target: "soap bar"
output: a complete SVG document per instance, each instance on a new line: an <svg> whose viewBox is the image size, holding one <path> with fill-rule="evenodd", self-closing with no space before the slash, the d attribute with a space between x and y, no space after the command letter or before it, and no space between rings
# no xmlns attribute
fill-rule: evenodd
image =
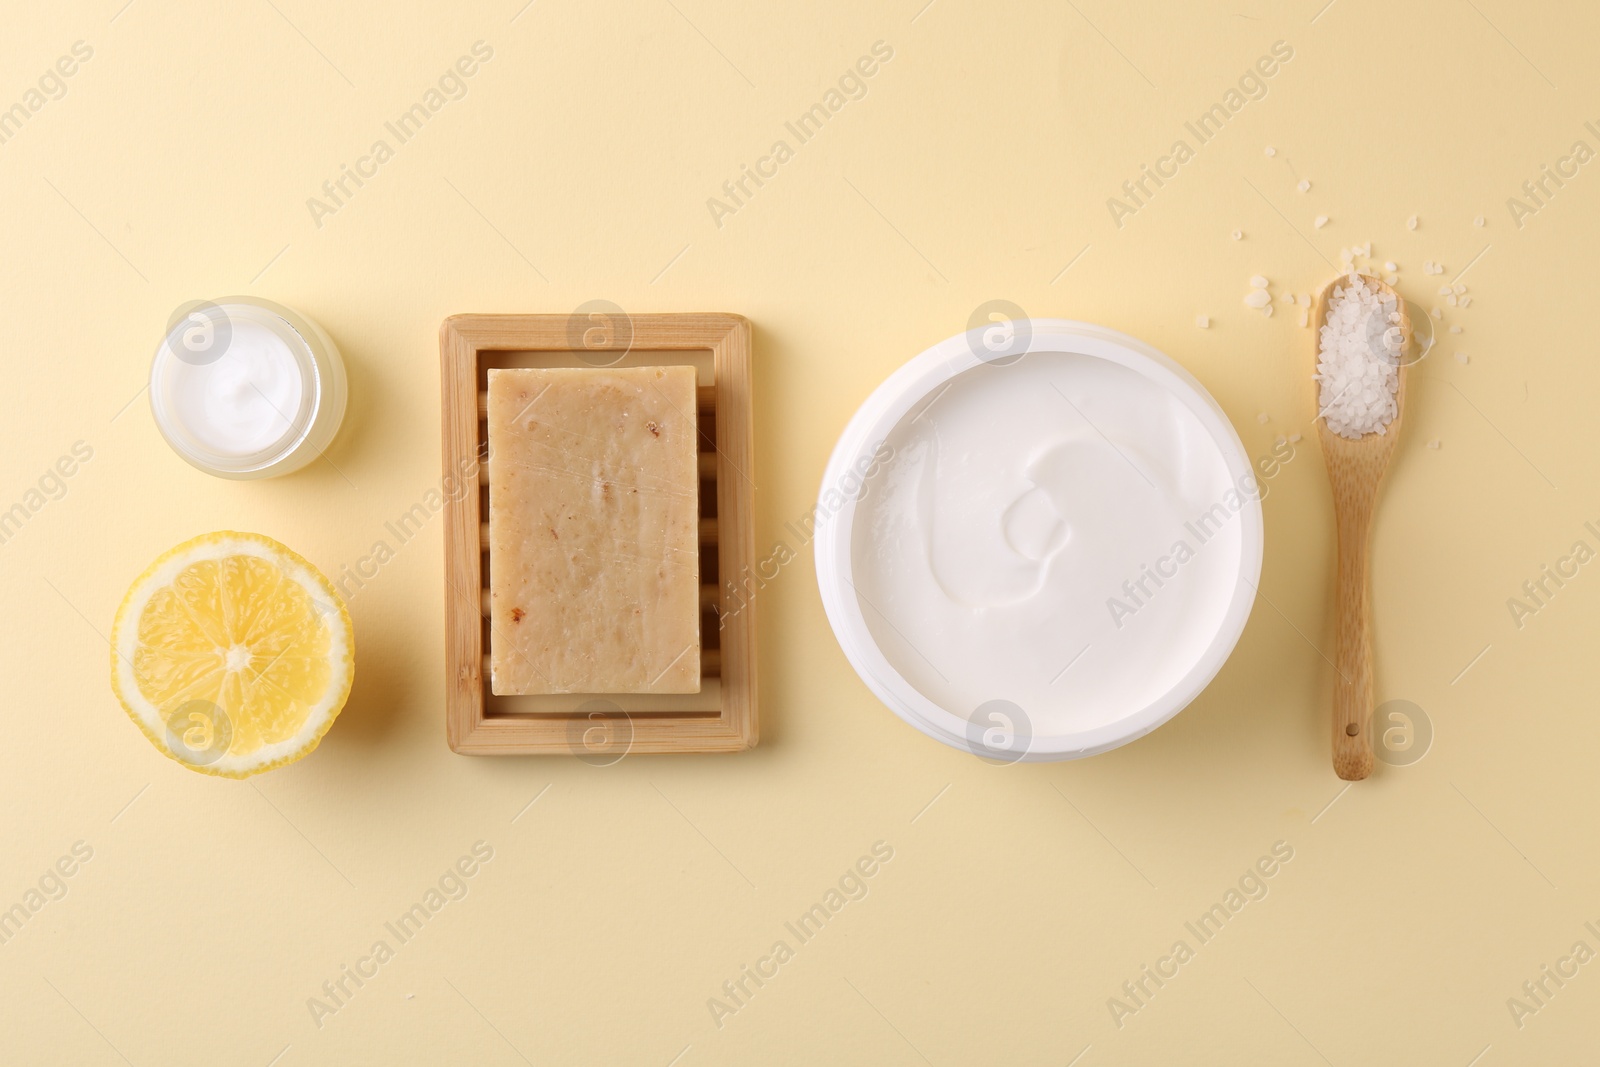
<svg viewBox="0 0 1600 1067"><path fill-rule="evenodd" d="M626 368L513 368L488 371L488 422L490 489L491 686L496 695L571 693L692 693L700 690L700 649L696 372L691 366L653 366Z"/></svg>

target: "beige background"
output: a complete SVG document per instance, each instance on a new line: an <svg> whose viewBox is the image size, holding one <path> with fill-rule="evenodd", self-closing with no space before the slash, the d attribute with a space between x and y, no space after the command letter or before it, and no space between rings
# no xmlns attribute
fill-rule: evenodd
<svg viewBox="0 0 1600 1067"><path fill-rule="evenodd" d="M1593 642L1600 581L1587 567L1519 630L1506 602L1600 521L1591 427L1599 378L1587 323L1600 176L1586 166L1519 228L1505 203L1598 119L1593 6L1482 0L1190 3L822 3L791 10L704 0L364 4L105 2L13 7L0 48L0 108L19 100L79 40L94 54L0 150L0 286L7 317L0 509L19 501L77 440L95 454L0 550L5 716L0 908L18 902L80 840L94 854L0 951L0 1061L87 1064L619 1063L1438 1064L1579 1063L1596 1042L1600 964L1589 963L1519 1028L1506 1002L1600 925ZM319 751L301 764L246 783L203 778L155 754L110 696L104 635L129 580L169 545L219 527L269 533L336 575L439 480L436 326L455 311L567 311L600 297L632 310L735 310L756 324L758 550L789 541L845 419L884 376L995 298L1128 331L1169 352L1211 388L1258 457L1279 433L1309 433L1308 335L1284 301L1269 321L1240 303L1253 272L1297 293L1326 281L1341 247L1368 240L1422 305L1464 268L1474 302L1413 381L1408 425L1375 536L1379 700L1412 700L1433 723L1432 751L1345 790L1328 768L1330 500L1312 439L1271 486L1262 597L1234 656L1199 701L1148 739L1078 764L995 767L926 739L886 712L848 668L823 618L808 550L760 594L762 747L734 758L489 759L452 756L443 735L441 529L436 519L352 601L359 665L351 702ZM349 361L353 408L326 462L267 484L226 483L189 469L159 439L140 388L167 315L183 300L245 292L289 303L324 323ZM1120 230L1105 203L1280 39L1295 57ZM719 229L705 203L880 39L895 55L836 117ZM480 39L494 58L343 207L316 226L306 203ZM869 886L718 1029L706 1002L757 959L878 840L895 850ZM479 840L494 859L320 1028L307 1004ZM1280 840L1294 856L1209 945L1184 930ZM1107 1002L1182 937L1196 955L1119 1029Z"/></svg>

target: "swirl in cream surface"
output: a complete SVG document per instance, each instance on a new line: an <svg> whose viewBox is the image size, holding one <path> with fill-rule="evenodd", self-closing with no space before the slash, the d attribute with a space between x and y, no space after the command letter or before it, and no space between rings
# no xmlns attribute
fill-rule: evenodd
<svg viewBox="0 0 1600 1067"><path fill-rule="evenodd" d="M1193 666L1217 632L1239 579L1243 539L1239 511L1246 503L1212 437L1196 415L1165 386L1120 363L1080 353L1033 353L1008 366L984 364L957 375L901 420L886 439L891 456L868 482L857 504L852 547L854 583L865 622L891 666L930 700L963 719L989 700L1009 700L1027 713L1035 733L1074 732L1114 722L1160 698Z"/></svg>

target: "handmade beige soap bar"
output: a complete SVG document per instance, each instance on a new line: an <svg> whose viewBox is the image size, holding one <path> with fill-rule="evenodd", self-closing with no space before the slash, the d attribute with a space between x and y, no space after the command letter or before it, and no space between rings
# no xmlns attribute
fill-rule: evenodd
<svg viewBox="0 0 1600 1067"><path fill-rule="evenodd" d="M696 375L693 367L491 369L488 373L492 690L497 695L567 693L688 693L700 690L700 648Z"/></svg>

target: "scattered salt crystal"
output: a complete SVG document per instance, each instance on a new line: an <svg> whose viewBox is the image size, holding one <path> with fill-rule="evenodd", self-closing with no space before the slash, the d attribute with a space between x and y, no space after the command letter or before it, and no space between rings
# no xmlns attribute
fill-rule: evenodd
<svg viewBox="0 0 1600 1067"><path fill-rule="evenodd" d="M1406 225L1408 229L1415 231L1418 227L1418 216L1413 215L1408 218Z"/></svg>
<svg viewBox="0 0 1600 1067"><path fill-rule="evenodd" d="M1309 191L1311 187L1310 180L1302 179L1298 184L1297 188L1303 193Z"/></svg>
<svg viewBox="0 0 1600 1067"><path fill-rule="evenodd" d="M1398 275L1394 273L1390 273L1384 276L1385 282L1391 286L1397 284L1398 280Z"/></svg>
<svg viewBox="0 0 1600 1067"><path fill-rule="evenodd" d="M1302 308L1299 313L1299 326L1306 327L1309 323L1309 309L1305 308Z"/></svg>
<svg viewBox="0 0 1600 1067"><path fill-rule="evenodd" d="M1399 269L1397 265L1394 261L1386 261L1384 266L1386 271L1395 272Z"/></svg>
<svg viewBox="0 0 1600 1067"><path fill-rule="evenodd" d="M1269 318L1273 316L1274 312L1273 306L1270 303L1262 308L1262 313L1264 317Z"/></svg>
<svg viewBox="0 0 1600 1067"><path fill-rule="evenodd" d="M1452 294L1453 290L1449 285L1440 286L1439 295L1443 295L1447 296Z"/></svg>
<svg viewBox="0 0 1600 1067"><path fill-rule="evenodd" d="M1319 229L1323 227L1328 223L1329 219L1326 215L1317 215L1314 220L1314 226Z"/></svg>
<svg viewBox="0 0 1600 1067"><path fill-rule="evenodd" d="M1250 293L1244 298L1244 302L1249 306L1255 308L1262 308L1268 306L1271 300L1270 293L1263 289L1252 289Z"/></svg>
<svg viewBox="0 0 1600 1067"><path fill-rule="evenodd" d="M1356 246L1355 250L1361 255L1365 257L1371 257L1371 241L1369 240L1362 245Z"/></svg>
<svg viewBox="0 0 1600 1067"><path fill-rule="evenodd" d="M1290 305L1295 305L1297 301L1296 295L1292 292L1287 294L1287 300Z"/></svg>
<svg viewBox="0 0 1600 1067"><path fill-rule="evenodd" d="M1300 298L1300 302L1304 307L1309 307L1313 304L1309 294L1301 294Z"/></svg>
<svg viewBox="0 0 1600 1067"><path fill-rule="evenodd" d="M1264 289L1268 287L1269 281L1266 277L1259 275L1255 275L1250 278L1250 284L1257 289Z"/></svg>
<svg viewBox="0 0 1600 1067"><path fill-rule="evenodd" d="M1302 439L1302 435L1298 433L1294 433L1288 436L1289 443L1297 443Z"/></svg>
<svg viewBox="0 0 1600 1067"><path fill-rule="evenodd" d="M1234 229L1231 233L1232 239L1237 241L1242 239L1243 235L1242 231L1238 229Z"/></svg>
<svg viewBox="0 0 1600 1067"><path fill-rule="evenodd" d="M1458 305L1463 308L1469 307L1473 298L1469 296L1463 296L1459 298Z"/></svg>
<svg viewBox="0 0 1600 1067"><path fill-rule="evenodd" d="M1432 308L1430 313L1433 318L1437 320L1442 318L1441 310L1437 307Z"/></svg>
<svg viewBox="0 0 1600 1067"><path fill-rule="evenodd" d="M1210 324L1209 316L1201 315L1195 319L1196 326L1201 329L1208 329Z"/></svg>
<svg viewBox="0 0 1600 1067"><path fill-rule="evenodd" d="M1375 284L1352 274L1347 283L1336 286L1328 302L1324 324L1320 330L1318 363L1314 378L1319 384L1319 407L1330 431L1354 440L1368 433L1383 433L1399 411L1395 399L1400 351L1390 332L1380 327L1399 311L1394 294L1381 292Z"/></svg>
<svg viewBox="0 0 1600 1067"><path fill-rule="evenodd" d="M1257 417L1258 423L1265 425L1270 421L1269 415L1264 412L1260 412Z"/></svg>
<svg viewBox="0 0 1600 1067"><path fill-rule="evenodd" d="M1279 434L1274 441L1274 445L1281 446L1287 443L1287 438L1283 435Z"/></svg>
<svg viewBox="0 0 1600 1067"><path fill-rule="evenodd" d="M1457 294L1465 294L1468 290L1464 283L1455 282L1450 287L1453 292Z"/></svg>
<svg viewBox="0 0 1600 1067"><path fill-rule="evenodd" d="M1485 226L1486 222L1485 217L1481 215L1475 217L1474 221L1474 225L1481 228L1481 227Z"/></svg>
<svg viewBox="0 0 1600 1067"><path fill-rule="evenodd" d="M1470 362L1470 356L1464 352L1456 352L1455 357L1458 363L1465 365Z"/></svg>
<svg viewBox="0 0 1600 1067"><path fill-rule="evenodd" d="M1449 327L1449 332L1453 334L1460 334L1462 331L1462 327L1458 325L1453 325Z"/></svg>
<svg viewBox="0 0 1600 1067"><path fill-rule="evenodd" d="M1458 306L1458 297L1452 292L1446 299L1447 304L1451 306Z"/></svg>
<svg viewBox="0 0 1600 1067"><path fill-rule="evenodd" d="M1429 441L1427 447L1431 449L1438 450L1441 446L1441 441L1437 438Z"/></svg>
<svg viewBox="0 0 1600 1067"><path fill-rule="evenodd" d="M1276 149L1271 146L1267 146L1264 150L1266 156L1270 158L1276 156Z"/></svg>

